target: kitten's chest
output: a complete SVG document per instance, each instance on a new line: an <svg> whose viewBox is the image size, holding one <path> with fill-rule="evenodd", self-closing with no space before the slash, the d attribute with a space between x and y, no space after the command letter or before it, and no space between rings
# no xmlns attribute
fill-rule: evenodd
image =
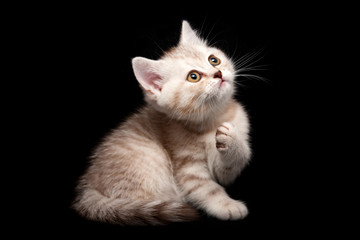
<svg viewBox="0 0 360 240"><path fill-rule="evenodd" d="M174 125L166 131L166 135L164 140L164 145L168 152L172 160L189 158L194 159L201 159L205 160L206 158L208 149L213 145L215 149L215 137L216 129L201 133L199 133L187 130L180 126Z"/></svg>

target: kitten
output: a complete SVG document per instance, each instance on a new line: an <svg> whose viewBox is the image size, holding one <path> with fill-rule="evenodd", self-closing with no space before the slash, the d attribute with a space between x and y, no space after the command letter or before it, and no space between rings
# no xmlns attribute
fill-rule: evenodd
<svg viewBox="0 0 360 240"><path fill-rule="evenodd" d="M90 166L80 180L77 188L78 194L73 206L80 214L88 219L126 225L157 225L171 222L196 220L199 216L199 209L214 217L223 220L235 220L244 218L249 213L244 203L230 198L222 186L232 183L248 162L251 154L248 141L249 125L247 115L243 107L233 99L235 88L235 71L233 62L220 50L207 45L190 26L188 22L183 21L180 40L177 46L169 50L158 61L135 56L132 62L135 75L144 92L146 105L109 134L93 153Z"/></svg>

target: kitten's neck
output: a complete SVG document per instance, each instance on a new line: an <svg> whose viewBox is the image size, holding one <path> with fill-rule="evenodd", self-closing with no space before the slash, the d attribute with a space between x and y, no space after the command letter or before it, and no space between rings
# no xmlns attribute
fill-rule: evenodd
<svg viewBox="0 0 360 240"><path fill-rule="evenodd" d="M229 101L220 108L214 109L212 111L205 114L194 117L190 119L179 119L172 117L167 114L156 109L149 105L148 106L149 111L151 111L152 119L159 119L164 124L176 123L176 124L180 125L189 131L198 133L210 131L219 126L224 120L229 113L229 109L234 105L235 101L232 99Z"/></svg>

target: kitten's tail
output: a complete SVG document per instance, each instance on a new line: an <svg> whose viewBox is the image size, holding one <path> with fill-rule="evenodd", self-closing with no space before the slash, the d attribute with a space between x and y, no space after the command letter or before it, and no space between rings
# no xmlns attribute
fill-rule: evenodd
<svg viewBox="0 0 360 240"><path fill-rule="evenodd" d="M78 196L73 205L73 208L81 215L91 220L106 222L123 225L164 225L173 222L180 222L196 220L199 216L199 212L194 208L184 202L174 201L164 201L158 200L154 201L146 200L135 200L114 199L106 197L96 190L88 189Z"/></svg>

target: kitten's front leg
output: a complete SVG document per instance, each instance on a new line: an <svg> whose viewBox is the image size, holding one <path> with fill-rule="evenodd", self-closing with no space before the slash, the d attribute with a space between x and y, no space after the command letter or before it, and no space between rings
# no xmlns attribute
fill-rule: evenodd
<svg viewBox="0 0 360 240"><path fill-rule="evenodd" d="M238 126L233 123L229 122L223 122L217 129L215 138L216 142L216 147L221 158L214 162L213 168L215 177L220 183L224 184L228 184L234 181L234 180L239 174L249 160L251 153L249 145L247 139L247 129L241 129L242 126Z"/></svg>
<svg viewBox="0 0 360 240"><path fill-rule="evenodd" d="M225 191L224 188L214 181L211 177L207 167L206 162L193 156L182 159L178 159L177 162L178 162L175 177L186 200L196 206L202 209L210 215L223 220L235 220L243 218L247 215L248 211L245 205L241 202L230 198Z"/></svg>

